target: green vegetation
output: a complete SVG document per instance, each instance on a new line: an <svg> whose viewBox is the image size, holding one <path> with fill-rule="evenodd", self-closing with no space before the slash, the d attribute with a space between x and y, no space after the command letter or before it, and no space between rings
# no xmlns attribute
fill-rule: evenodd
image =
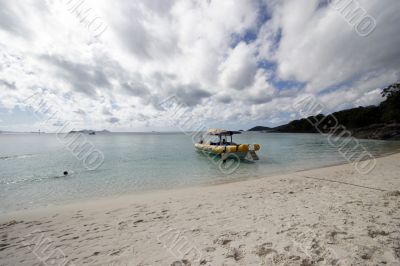
<svg viewBox="0 0 400 266"><path fill-rule="evenodd" d="M383 97L386 97L386 100L380 104L380 108L382 108L383 113L382 120L383 122L388 123L400 123L400 83L395 83L383 89L382 94Z"/></svg>
<svg viewBox="0 0 400 266"><path fill-rule="evenodd" d="M351 131L356 136L364 138L371 138L384 139L398 137L400 136L400 105L400 83L394 83L382 90L382 96L386 99L377 106L359 107L336 112L327 116L320 114L319 115L292 121L290 123L271 129L272 132L308 133L315 133L319 131L327 132L340 125ZM262 127L256 127L251 130L254 131L259 131L261 130L255 130Z"/></svg>
<svg viewBox="0 0 400 266"><path fill-rule="evenodd" d="M355 108L333 113L333 116L338 120L340 124L350 129L365 127L370 126L374 124L385 124L400 123L400 83L395 83L383 89L382 93L382 97L386 98L380 105L376 106L361 107Z"/></svg>
<svg viewBox="0 0 400 266"><path fill-rule="evenodd" d="M266 131L271 130L271 128L262 126L258 126L254 127L248 130L249 131Z"/></svg>

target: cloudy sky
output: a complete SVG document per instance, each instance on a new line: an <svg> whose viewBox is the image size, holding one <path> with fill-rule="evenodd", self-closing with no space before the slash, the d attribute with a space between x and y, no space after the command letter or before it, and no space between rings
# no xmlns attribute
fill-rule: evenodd
<svg viewBox="0 0 400 266"><path fill-rule="evenodd" d="M187 107L193 120L210 127L225 127L233 129L246 129L256 125L275 126L299 117L298 111L293 106L297 99L313 94L325 106L325 113L355 106L377 104L382 100L378 89L400 79L400 2L396 0L349 0L369 17L360 25L355 23L358 18L346 13L322 0L144 0L128 1L84 0L12 1L0 0L0 130L34 131L39 130L54 131L68 121L77 129L88 128L128 131L176 130L164 116L160 103L172 97ZM38 98L48 108L49 112L38 111ZM367 36L360 35L373 26L374 30ZM372 18L376 25L368 24Z"/></svg>

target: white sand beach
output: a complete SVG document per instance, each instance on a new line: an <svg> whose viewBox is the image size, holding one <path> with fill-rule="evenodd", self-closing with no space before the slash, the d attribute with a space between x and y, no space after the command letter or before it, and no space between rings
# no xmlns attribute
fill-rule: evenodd
<svg viewBox="0 0 400 266"><path fill-rule="evenodd" d="M220 185L170 190L54 207L8 214L0 218L0 265L224 265L400 265L400 153L378 159L376 168L370 174L361 175L350 165L337 166Z"/></svg>

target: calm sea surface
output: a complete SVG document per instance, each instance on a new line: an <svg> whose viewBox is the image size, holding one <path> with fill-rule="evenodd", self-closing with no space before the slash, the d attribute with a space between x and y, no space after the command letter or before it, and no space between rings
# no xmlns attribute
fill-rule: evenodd
<svg viewBox="0 0 400 266"><path fill-rule="evenodd" d="M148 190L163 189L231 181L247 178L254 178L341 163L345 161L335 148L331 147L325 137L317 134L282 134L249 132L234 137L236 143L261 143L260 160L255 163L241 163L239 167L233 174L227 175L221 172L219 165L194 150L191 137L181 133L126 133L98 134L94 136L85 135L92 145L104 154L104 162L97 170L87 170L81 160L77 159L57 138L55 134L0 134L0 213L16 210L32 208L103 197L137 193ZM359 141L375 156L400 150L400 142L391 142L363 140ZM69 171L69 176L63 177L63 170Z"/></svg>

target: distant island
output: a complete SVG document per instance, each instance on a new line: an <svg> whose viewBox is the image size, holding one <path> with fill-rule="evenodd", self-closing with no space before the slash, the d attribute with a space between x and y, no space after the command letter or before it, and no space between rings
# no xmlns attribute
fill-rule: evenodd
<svg viewBox="0 0 400 266"><path fill-rule="evenodd" d="M85 134L94 135L97 133L111 133L111 132L107 130L98 131L92 130L85 129L76 131L75 130L68 132L71 133L81 133Z"/></svg>
<svg viewBox="0 0 400 266"><path fill-rule="evenodd" d="M395 83L383 89L381 94L386 99L377 106L358 107L337 112L328 115L336 118L339 125L343 126L352 133L353 136L359 138L389 140L400 140L400 83ZM287 124L272 128L260 126L254 127L248 130L249 131L279 132L280 133L317 133L318 131L309 120L319 124L318 128L323 129L326 133L332 130L331 126L328 123L325 115L319 113L319 115L292 121Z"/></svg>
<svg viewBox="0 0 400 266"><path fill-rule="evenodd" d="M249 131L269 131L273 129L269 127L260 126L257 126L255 127L254 127L248 130Z"/></svg>

